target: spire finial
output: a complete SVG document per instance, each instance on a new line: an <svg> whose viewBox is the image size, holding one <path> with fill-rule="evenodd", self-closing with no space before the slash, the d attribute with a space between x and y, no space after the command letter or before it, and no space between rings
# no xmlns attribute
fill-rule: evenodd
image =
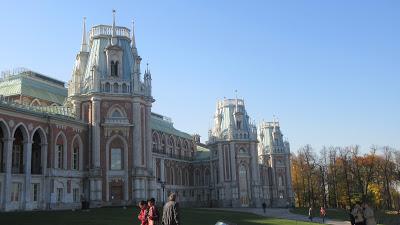
<svg viewBox="0 0 400 225"><path fill-rule="evenodd" d="M132 38L131 42L132 40L132 48L136 48L135 36L134 31L134 21L132 18L132 35L131 40Z"/></svg>
<svg viewBox="0 0 400 225"><path fill-rule="evenodd" d="M86 32L86 17L83 17L83 28L82 39L81 50L79 51L83 52L87 52L87 47Z"/></svg>
<svg viewBox="0 0 400 225"><path fill-rule="evenodd" d="M115 37L116 33L115 28L115 18L116 10L114 9L112 10L113 16L113 21L112 30L113 28L112 32L112 36Z"/></svg>
<svg viewBox="0 0 400 225"><path fill-rule="evenodd" d="M115 18L116 10L114 9L112 10L113 14L113 18L112 31L111 45L116 45L118 40L117 41L116 34Z"/></svg>

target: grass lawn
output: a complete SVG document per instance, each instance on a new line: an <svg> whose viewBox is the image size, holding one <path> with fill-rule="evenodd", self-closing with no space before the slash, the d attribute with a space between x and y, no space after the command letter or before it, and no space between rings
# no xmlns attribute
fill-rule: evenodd
<svg viewBox="0 0 400 225"><path fill-rule="evenodd" d="M32 212L18 212L0 213L0 224L3 225L132 225L139 224L137 217L138 210L135 208L121 209L123 208L101 208L99 209L92 209L88 212L78 211L54 211ZM241 213L224 211L184 208L186 209L181 209L182 214L181 217L183 225L214 225L216 221L221 219L241 225L255 225L259 224L274 225L312 225L313 223L302 222L271 218L267 218L247 213Z"/></svg>
<svg viewBox="0 0 400 225"><path fill-rule="evenodd" d="M388 225L399 225L400 223L400 215L397 215L396 213L379 210L375 210L375 217L377 221L379 224ZM349 220L348 212L346 210L340 209L327 209L327 218L339 220ZM308 215L308 208L296 208L290 210L292 213L304 215ZM319 209L316 209L314 213L314 214L319 216Z"/></svg>

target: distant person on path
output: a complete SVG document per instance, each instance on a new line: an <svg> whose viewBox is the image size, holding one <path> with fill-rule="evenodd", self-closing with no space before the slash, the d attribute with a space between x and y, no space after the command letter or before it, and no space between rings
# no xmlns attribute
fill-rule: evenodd
<svg viewBox="0 0 400 225"><path fill-rule="evenodd" d="M171 193L169 196L169 201L164 205L163 210L162 221L163 225L180 225L180 221L179 216L180 215L179 210L178 204L176 201L176 195L175 193Z"/></svg>
<svg viewBox="0 0 400 225"><path fill-rule="evenodd" d="M374 212L372 208L367 205L369 204L365 203L363 205L363 216L365 219L365 224L368 225L377 225L376 221L374 217Z"/></svg>
<svg viewBox="0 0 400 225"><path fill-rule="evenodd" d="M262 204L262 207L265 215L266 212L266 203L264 201Z"/></svg>
<svg viewBox="0 0 400 225"><path fill-rule="evenodd" d="M353 214L352 215L352 211L353 207L349 207L348 209L346 206L346 208L348 212L349 217L351 225L355 225L355 218Z"/></svg>
<svg viewBox="0 0 400 225"><path fill-rule="evenodd" d="M139 201L140 214L139 212L138 218L141 223L139 224L144 225L148 225L148 208L146 202L147 201L141 201L140 203Z"/></svg>
<svg viewBox="0 0 400 225"><path fill-rule="evenodd" d="M154 198L150 198L152 199L148 200L148 225L158 225L159 217L159 215L157 207L155 205L155 200Z"/></svg>
<svg viewBox="0 0 400 225"><path fill-rule="evenodd" d="M361 206L358 204L356 204L353 209L352 212L353 217L354 215L355 221L355 225L365 225L364 220L363 210Z"/></svg>
<svg viewBox="0 0 400 225"><path fill-rule="evenodd" d="M324 207L321 207L320 210L320 215L322 219L322 223L326 223L325 222L326 211Z"/></svg>
<svg viewBox="0 0 400 225"><path fill-rule="evenodd" d="M308 214L308 217L312 223L313 219L313 208L311 207L310 206Z"/></svg>

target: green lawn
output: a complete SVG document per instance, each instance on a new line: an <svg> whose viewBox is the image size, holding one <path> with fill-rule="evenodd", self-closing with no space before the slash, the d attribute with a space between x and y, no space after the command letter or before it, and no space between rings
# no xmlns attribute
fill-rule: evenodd
<svg viewBox="0 0 400 225"><path fill-rule="evenodd" d="M56 211L34 212L18 212L0 213L0 224L3 225L82 225L132 225L139 224L137 217L137 208L131 208L125 209L119 208L102 208L98 209L92 209L88 212L78 211ZM239 225L255 225L259 224L274 225L279 225L283 224L288 225L312 225L312 223L294 221L271 218L267 218L247 213L242 213L212 210L196 209L181 209L182 215L182 225L214 225L216 221L221 219L235 223Z"/></svg>
<svg viewBox="0 0 400 225"><path fill-rule="evenodd" d="M400 223L400 216L393 212L389 212L380 210L381 211L375 211L375 217L377 221L379 224L388 225L399 225ZM348 212L346 210L340 209L327 209L327 218L339 220L349 220ZM293 213L304 215L308 215L308 208L296 208L289 210ZM315 210L315 215L319 215L319 209Z"/></svg>

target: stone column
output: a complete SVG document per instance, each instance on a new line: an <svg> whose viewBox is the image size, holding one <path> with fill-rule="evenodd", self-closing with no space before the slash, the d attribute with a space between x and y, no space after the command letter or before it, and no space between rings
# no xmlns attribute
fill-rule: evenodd
<svg viewBox="0 0 400 225"><path fill-rule="evenodd" d="M40 187L41 193L41 200L43 200L43 204L41 205L42 209L45 209L46 207L46 203L50 201L50 198L49 191L47 191L46 183L47 167L47 160L48 144L46 143L41 145L41 149L42 175L42 183Z"/></svg>
<svg viewBox="0 0 400 225"><path fill-rule="evenodd" d="M224 168L223 155L222 144L220 143L218 143L218 152L219 168L219 179L220 183L224 183Z"/></svg>
<svg viewBox="0 0 400 225"><path fill-rule="evenodd" d="M145 183L143 166L141 158L144 157L142 153L142 145L141 143L142 139L141 128L142 124L141 117L141 112L139 99L134 100L132 105L133 123L134 124L132 136L133 140L133 155L132 153L133 160L132 171L134 171L133 182L133 188L134 192L132 194L134 200L144 199L146 197L144 192L146 183Z"/></svg>
<svg viewBox="0 0 400 225"><path fill-rule="evenodd" d="M133 155L132 153L133 161L133 171L135 171L135 168L140 166L141 164L141 122L140 103L138 102L133 102L132 106L133 118L133 125L134 123L133 132Z"/></svg>
<svg viewBox="0 0 400 225"><path fill-rule="evenodd" d="M77 100L73 100L72 102L74 106L75 112L74 112L79 120L82 118L81 115L82 114L81 109L81 102Z"/></svg>
<svg viewBox="0 0 400 225"><path fill-rule="evenodd" d="M253 180L255 184L259 184L260 176L258 165L258 156L256 147L256 143L252 142L250 145L251 162L252 178L252 182Z"/></svg>
<svg viewBox="0 0 400 225"><path fill-rule="evenodd" d="M92 148L92 163L94 168L98 169L101 167L100 162L100 124L101 120L100 115L100 98L96 97L92 97Z"/></svg>
<svg viewBox="0 0 400 225"><path fill-rule="evenodd" d="M28 141L24 142L24 157L25 165L24 169L25 177L25 194L24 199L25 209L29 210L30 208L31 210L31 179L32 181L31 172L31 166L32 146L32 141Z"/></svg>
<svg viewBox="0 0 400 225"><path fill-rule="evenodd" d="M5 160L5 178L4 182L3 201L3 208L6 212L7 210L10 205L11 199L11 194L12 182L11 178L12 162L12 149L14 138L10 138L6 139L3 139L4 143L4 152L5 154L3 156Z"/></svg>
<svg viewBox="0 0 400 225"><path fill-rule="evenodd" d="M258 163L258 154L255 141L250 144L251 161L252 179L252 196L254 207L258 207L261 206L260 191L260 175Z"/></svg>
<svg viewBox="0 0 400 225"><path fill-rule="evenodd" d="M96 97L92 97L91 102L92 100L92 122L91 120L92 134L91 140L92 146L92 167L90 176L90 199L93 203L92 206L95 207L99 206L102 198L102 183L101 172L100 149L100 125L101 121L100 114L101 116L100 107L100 98Z"/></svg>
<svg viewBox="0 0 400 225"><path fill-rule="evenodd" d="M152 144L152 131L150 122L151 120L151 104L145 106L145 136L145 150L146 158L145 158L148 175L148 187L149 197L155 197L156 195L156 189L155 184L156 186L155 179L156 181L155 176L153 165Z"/></svg>
<svg viewBox="0 0 400 225"><path fill-rule="evenodd" d="M231 164L231 170L232 182L235 182L236 180L237 171L236 170L236 158L235 143L231 142L230 144L230 148Z"/></svg>
<svg viewBox="0 0 400 225"><path fill-rule="evenodd" d="M166 181L165 176L165 159L163 158L161 158L160 163L160 180L165 182Z"/></svg>

